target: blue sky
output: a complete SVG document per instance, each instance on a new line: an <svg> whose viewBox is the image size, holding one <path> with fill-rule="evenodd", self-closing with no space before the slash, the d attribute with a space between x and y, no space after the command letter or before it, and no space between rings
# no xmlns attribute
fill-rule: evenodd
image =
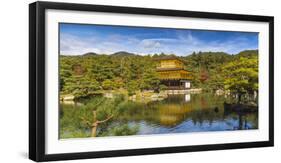
<svg viewBox="0 0 281 163"><path fill-rule="evenodd" d="M246 50L258 49L258 33L238 32L214 31L201 30L183 29L159 28L112 26L95 25L73 24L60 24L60 54L67 55L81 55L88 52L93 52L101 54L111 54L120 51L125 51L143 55L149 54L160 53L174 54L184 56L191 54L194 50L196 52L203 51L226 52L232 54L236 54L241 51Z"/></svg>

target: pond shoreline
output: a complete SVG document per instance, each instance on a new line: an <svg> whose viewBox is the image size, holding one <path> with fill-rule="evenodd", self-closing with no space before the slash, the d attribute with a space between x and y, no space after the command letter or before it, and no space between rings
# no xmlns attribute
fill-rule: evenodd
<svg viewBox="0 0 281 163"><path fill-rule="evenodd" d="M158 93L156 93L152 90L142 91L135 91L137 92L133 95L129 96L127 92L121 91L105 91L98 94L108 98L114 98L114 95L118 94L122 94L126 96L127 96L128 99L131 100L135 101L141 99L147 101L156 101L165 99L169 95L175 95L194 94L198 94L203 92L204 91L200 88L196 88L192 89L174 90L163 90ZM76 97L72 94L66 94L64 95L60 95L60 102L64 102L68 103L75 102L78 98ZM92 95L93 97L97 95Z"/></svg>

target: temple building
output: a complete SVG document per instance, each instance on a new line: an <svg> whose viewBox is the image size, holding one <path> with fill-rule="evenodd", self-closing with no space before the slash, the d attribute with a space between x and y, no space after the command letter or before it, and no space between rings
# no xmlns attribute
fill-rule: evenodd
<svg viewBox="0 0 281 163"><path fill-rule="evenodd" d="M160 79L162 84L166 85L168 90L179 90L190 89L191 87L191 78L192 80L191 72L188 71L184 69L184 64L182 60L175 56L166 56L158 58L155 60L158 62L156 70Z"/></svg>

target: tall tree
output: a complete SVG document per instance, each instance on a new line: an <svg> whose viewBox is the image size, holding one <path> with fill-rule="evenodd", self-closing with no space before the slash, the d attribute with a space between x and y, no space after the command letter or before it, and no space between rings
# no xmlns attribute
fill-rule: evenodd
<svg viewBox="0 0 281 163"><path fill-rule="evenodd" d="M254 94L255 91L258 91L258 60L257 56L252 56L254 57L248 58L240 57L240 58L233 61L227 64L222 68L224 76L224 81L225 89L229 90L233 93L238 95L238 101L241 102L241 97L246 94Z"/></svg>

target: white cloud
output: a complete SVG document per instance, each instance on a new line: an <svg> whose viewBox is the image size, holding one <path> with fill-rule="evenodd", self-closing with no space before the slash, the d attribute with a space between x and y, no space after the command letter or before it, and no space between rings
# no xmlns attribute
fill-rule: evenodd
<svg viewBox="0 0 281 163"><path fill-rule="evenodd" d="M151 49L160 48L161 45L160 42L159 42L155 40L144 39L144 41L143 39L140 43L140 47L141 46L146 49Z"/></svg>
<svg viewBox="0 0 281 163"><path fill-rule="evenodd" d="M94 52L99 53L100 51L99 49L92 46L92 44L96 42L97 41L92 38L86 39L82 39L78 37L72 35L66 34L61 34L60 39L60 53L64 55L78 55L83 54L89 52Z"/></svg>
<svg viewBox="0 0 281 163"><path fill-rule="evenodd" d="M68 55L80 55L88 52L92 52L106 54L111 54L118 51L126 51L140 54L157 53L172 53L178 55L188 55L195 51L195 52L202 51L218 51L230 53L237 53L242 50L249 49L253 49L258 48L249 44L249 40L242 37L238 37L230 40L226 40L225 42L213 41L208 42L200 39L191 34L191 32L177 32L174 38L158 38L140 39L134 36L121 35L115 34L106 36L102 38L95 35L89 35L89 37L80 37L68 34L61 34L60 46L60 50L61 54Z"/></svg>

